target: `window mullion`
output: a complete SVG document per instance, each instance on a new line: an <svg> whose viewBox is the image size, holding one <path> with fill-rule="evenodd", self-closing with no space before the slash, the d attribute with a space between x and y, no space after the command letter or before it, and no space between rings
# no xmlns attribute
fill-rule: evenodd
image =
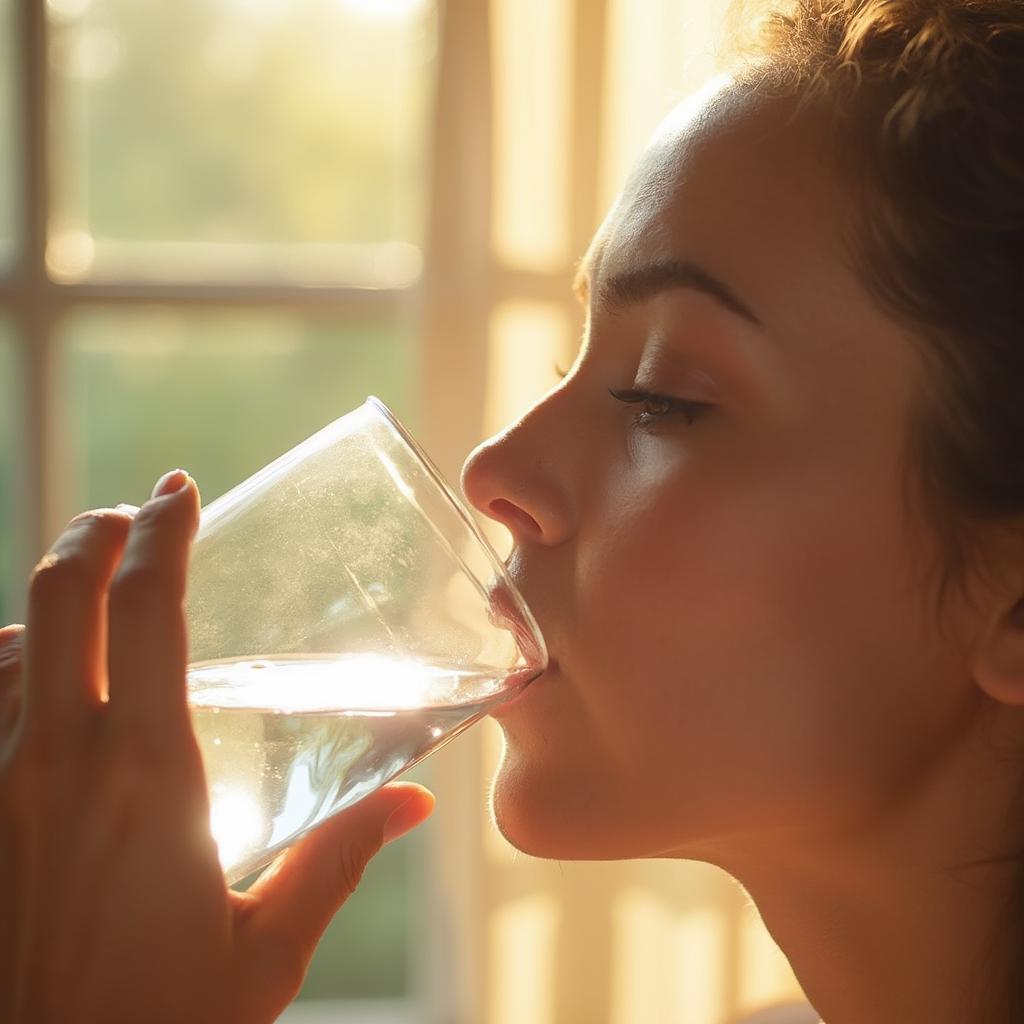
<svg viewBox="0 0 1024 1024"><path fill-rule="evenodd" d="M228 307L292 307L305 310L326 308L353 314L369 313L392 314L409 303L412 289L378 289L347 287L304 287L285 284L243 282L215 284L132 281L96 282L69 284L50 284L48 293L55 304L80 306L90 304L125 306L170 303L181 305Z"/></svg>
<svg viewBox="0 0 1024 1024"><path fill-rule="evenodd" d="M442 6L438 77L432 146L431 187L421 310L420 407L423 411L422 441L447 477L455 481L470 442L478 436L483 417L488 317L495 286L495 268L490 252L491 172L491 71L489 3L478 0L447 0ZM418 987L426 1023L484 1020L485 921L483 916L480 788L483 760L480 734L473 731L430 760L430 780L449 797L438 806L423 872L423 916L428 930L446 941L419 944Z"/></svg>
<svg viewBox="0 0 1024 1024"><path fill-rule="evenodd" d="M17 0L17 27L22 57L18 71L18 114L19 150L24 154L19 181L21 219L17 268L10 285L10 309L17 325L25 387L23 407L21 473L24 484L18 518L23 527L21 551L26 572L59 528L56 511L60 506L58 483L60 476L59 427L53 395L53 334L55 307L45 261L47 240L49 167L47 54L48 44L45 5L37 0Z"/></svg>

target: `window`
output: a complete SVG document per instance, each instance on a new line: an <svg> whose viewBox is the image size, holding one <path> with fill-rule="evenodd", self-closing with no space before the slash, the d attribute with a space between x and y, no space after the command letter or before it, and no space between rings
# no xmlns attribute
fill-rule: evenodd
<svg viewBox="0 0 1024 1024"><path fill-rule="evenodd" d="M333 315L320 318L289 310L192 309L166 305L139 309L95 306L68 314L58 326L58 365L63 385L60 398L73 470L68 511L126 501L142 503L159 474L181 462L196 478L209 501L374 392L395 408L404 409L414 429L414 338L408 326L393 318Z"/></svg>
<svg viewBox="0 0 1024 1024"><path fill-rule="evenodd" d="M423 231L424 175L436 28L431 0L181 0L172 5L155 0L50 0L52 191L47 265L59 280L149 278L268 280L347 286L402 287L416 282Z"/></svg>
<svg viewBox="0 0 1024 1024"><path fill-rule="evenodd" d="M139 0L0 0L0 620L19 619L27 570L72 513L86 506L143 499L158 474L180 463L195 474L208 501L332 418L377 392L408 422L452 481L468 451L555 383L553 364L572 359L580 318L569 287L575 265L650 130L677 99L713 71L713 30L727 0ZM420 770L440 796L432 823L381 853L325 939L287 1024L510 1024L514 1022L675 1020L711 1024L799 992L788 967L733 885L705 866L670 863L555 864L513 854L488 823L486 794L500 739L487 722L430 758ZM508 536L487 529L502 551Z"/></svg>

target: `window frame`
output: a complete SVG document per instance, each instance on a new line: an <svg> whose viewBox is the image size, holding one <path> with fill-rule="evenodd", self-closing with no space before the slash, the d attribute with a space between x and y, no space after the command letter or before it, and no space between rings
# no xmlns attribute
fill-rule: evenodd
<svg viewBox="0 0 1024 1024"><path fill-rule="evenodd" d="M20 500L13 512L15 531L20 540L21 564L15 567L22 580L63 526L62 513L67 507L68 453L63 446L59 404L56 400L59 322L70 311L99 305L111 309L160 304L180 308L280 309L346 317L398 318L409 308L410 294L420 289L419 281L403 287L371 289L342 285L312 286L254 279L212 283L200 281L95 280L61 281L50 275L46 260L50 214L50 86L48 68L49 33L46 4L37 0L12 0L13 35L18 56L13 76L14 94L15 209L19 214L12 241L10 262L0 273L0 308L13 328L16 354L24 387L20 420L22 445L15 464ZM15 610L23 609L15 594Z"/></svg>

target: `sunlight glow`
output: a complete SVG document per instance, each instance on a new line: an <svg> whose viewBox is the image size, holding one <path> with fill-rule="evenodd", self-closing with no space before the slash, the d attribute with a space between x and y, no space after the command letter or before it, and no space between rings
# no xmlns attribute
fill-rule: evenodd
<svg viewBox="0 0 1024 1024"><path fill-rule="evenodd" d="M47 0L46 7L50 17L59 21L73 21L82 17L88 12L92 5L92 0Z"/></svg>
<svg viewBox="0 0 1024 1024"><path fill-rule="evenodd" d="M725 1012L726 978L725 922L722 913L715 908L699 907L678 914L655 894L640 887L631 887L623 892L615 904L615 970L612 1019L616 1024L624 1024L637 1020L677 1020L692 1024L719 1024Z"/></svg>
<svg viewBox="0 0 1024 1024"><path fill-rule="evenodd" d="M190 665L188 672L189 702L194 708L259 708L282 713L327 713L341 711L379 711L384 713L445 703L457 698L460 682L473 673L380 654L351 654L332 656L310 656L292 655L280 658L228 660Z"/></svg>
<svg viewBox="0 0 1024 1024"><path fill-rule="evenodd" d="M554 950L559 914L550 897L538 895L513 901L495 911L491 920L491 940L488 944L491 961L489 976L495 980L490 993L490 1010L486 1019L493 1024L553 1024L553 972L555 961Z"/></svg>
<svg viewBox="0 0 1024 1024"><path fill-rule="evenodd" d="M496 0L492 5L492 48L494 56L494 147L493 244L496 256L506 264L532 271L560 271L569 256L569 214L571 207L569 168L572 133L569 118L571 61L566 58L572 36L571 8L567 0Z"/></svg>
<svg viewBox="0 0 1024 1024"><path fill-rule="evenodd" d="M756 911L750 907L740 923L739 942L739 984L738 999L741 1010L750 1012L766 1006L791 1000L797 1001L803 998L786 957L771 938Z"/></svg>
<svg viewBox="0 0 1024 1024"><path fill-rule="evenodd" d="M247 790L217 784L212 788L210 814L210 829L218 848L221 865L233 865L241 859L247 848L259 840L263 825L263 820L258 803Z"/></svg>
<svg viewBox="0 0 1024 1024"><path fill-rule="evenodd" d="M484 432L496 432L513 422L557 382L553 366L558 362L567 363L573 336L573 326L564 308L553 303L513 299L499 304L492 313L488 343L488 369L485 393Z"/></svg>
<svg viewBox="0 0 1024 1024"><path fill-rule="evenodd" d="M96 251L95 239L87 232L80 230L66 230L52 236L46 248L46 265L53 277L63 281L77 280L88 274L94 262Z"/></svg>
<svg viewBox="0 0 1024 1024"><path fill-rule="evenodd" d="M673 960L678 966L675 978L675 1002L678 1019L694 1023L703 1021L713 1024L721 1019L725 1011L726 982L725 967L727 961L725 923L722 913L714 908L700 908L678 915L670 933Z"/></svg>
<svg viewBox="0 0 1024 1024"><path fill-rule="evenodd" d="M627 0L609 0L607 40L607 75L602 107L602 148L599 175L602 208L607 208L621 189L629 171L660 121L682 100L701 87L719 70L714 41L724 7L722 2L655 0L641 5Z"/></svg>
<svg viewBox="0 0 1024 1024"><path fill-rule="evenodd" d="M428 7L429 0L336 0L339 7L346 12L365 17L383 21L388 20L404 20L420 14Z"/></svg>

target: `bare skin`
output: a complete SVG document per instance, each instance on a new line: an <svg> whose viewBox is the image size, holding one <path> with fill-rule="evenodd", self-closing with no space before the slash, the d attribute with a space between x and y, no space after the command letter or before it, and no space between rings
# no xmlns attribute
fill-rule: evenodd
<svg viewBox="0 0 1024 1024"><path fill-rule="evenodd" d="M513 846L557 858L673 857L704 860L728 869L747 889L827 1024L961 1024L996 1016L1002 962L1016 950L991 946L1020 882L1020 865L965 869L964 862L1016 851L1024 838L1019 807L1024 746L1024 557L1018 544L1004 551L1002 580L974 587L974 604L956 598L940 625L929 608L934 536L905 493L910 414L925 377L921 349L909 330L876 307L849 266L844 238L853 211L812 120L787 125L786 110L756 103L730 87L669 119L596 238L584 268L587 325L580 354L566 379L509 428L474 451L463 470L463 490L479 510L509 526L516 542L508 564L541 625L556 666L499 717L507 747L492 793L497 824ZM703 405L678 412L660 400L628 405L609 397L609 389L640 388Z"/></svg>
<svg viewBox="0 0 1024 1024"><path fill-rule="evenodd" d="M27 628L7 627L0 635L0 1017L10 1024L162 1024L256 1024L273 1021L296 994L319 937L382 843L406 832L430 814L432 795L413 783L388 786L304 838L244 894L227 890L209 830L205 780L185 701L186 636L182 605L189 545L198 521L199 499L195 484L178 470L161 481L163 492L136 515L104 509L77 517L38 566L31 585Z"/></svg>

